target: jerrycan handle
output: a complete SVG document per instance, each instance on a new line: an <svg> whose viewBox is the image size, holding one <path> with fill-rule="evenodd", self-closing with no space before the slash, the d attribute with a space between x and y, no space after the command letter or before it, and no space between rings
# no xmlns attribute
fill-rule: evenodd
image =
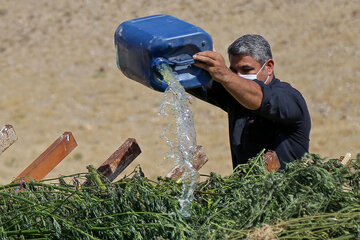
<svg viewBox="0 0 360 240"><path fill-rule="evenodd" d="M188 54L180 54L180 55L168 59L169 61L169 65L171 65L175 72L181 70L186 69L191 66L194 62L194 59Z"/></svg>
<svg viewBox="0 0 360 240"><path fill-rule="evenodd" d="M158 67L164 63L165 63L173 68L172 69L176 72L177 71L183 70L188 68L194 63L194 59L188 54L182 54L175 57L168 58L168 59L163 57L159 57L153 60L153 67L156 71Z"/></svg>
<svg viewBox="0 0 360 240"><path fill-rule="evenodd" d="M184 66L188 67L192 64L194 63L194 59L190 58L192 59L178 60L177 59L171 60L169 61L169 65L174 65L175 67L178 66Z"/></svg>

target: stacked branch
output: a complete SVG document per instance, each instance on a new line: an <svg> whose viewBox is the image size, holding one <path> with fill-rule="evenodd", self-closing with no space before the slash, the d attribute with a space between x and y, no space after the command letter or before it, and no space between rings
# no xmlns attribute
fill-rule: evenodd
<svg viewBox="0 0 360 240"><path fill-rule="evenodd" d="M160 178L156 181L148 180L139 168L127 177L112 183L108 181L96 171L60 178L58 184L49 184L45 182L29 182L22 185L24 191L18 191L19 183L2 186L0 190L0 239L15 238L88 239L242 239L355 239L360 237L360 174L360 159L351 160L350 164L344 165L337 159L325 160L316 155L309 155L300 161L289 164L286 169L271 173L267 171L263 153L248 164L239 166L236 172L224 178L212 172L207 180L198 184L191 210L191 217L183 217L180 212L180 207L177 199L180 195L182 185L169 178ZM80 185L77 180L85 178L91 183L88 187Z"/></svg>

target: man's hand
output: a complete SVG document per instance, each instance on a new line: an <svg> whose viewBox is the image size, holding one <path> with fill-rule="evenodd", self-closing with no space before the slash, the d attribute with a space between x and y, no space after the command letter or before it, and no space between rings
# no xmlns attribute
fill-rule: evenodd
<svg viewBox="0 0 360 240"><path fill-rule="evenodd" d="M259 85L253 81L245 79L240 77L234 73L225 65L225 61L222 55L214 51L206 51L202 52L196 53L193 57L195 61L194 65L207 71L208 71L214 80L222 84L227 91L242 105L246 108L251 110L255 110L260 107L263 95L262 91Z"/></svg>
<svg viewBox="0 0 360 240"><path fill-rule="evenodd" d="M193 57L195 61L194 66L201 68L209 72L213 79L221 83L226 83L228 78L229 77L235 73L230 72L232 71L225 65L225 61L222 55L215 51L203 51L205 52L200 52L195 54Z"/></svg>

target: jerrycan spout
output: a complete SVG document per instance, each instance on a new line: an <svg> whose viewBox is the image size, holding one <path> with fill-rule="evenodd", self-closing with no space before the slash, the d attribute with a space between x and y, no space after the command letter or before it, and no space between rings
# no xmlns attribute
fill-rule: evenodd
<svg viewBox="0 0 360 240"><path fill-rule="evenodd" d="M166 58L160 57L156 58L155 58L152 63L152 69L155 81L152 83L156 86L163 86L163 88L166 88L168 84L167 77L164 75L165 73L164 69L169 69L170 67L169 61Z"/></svg>

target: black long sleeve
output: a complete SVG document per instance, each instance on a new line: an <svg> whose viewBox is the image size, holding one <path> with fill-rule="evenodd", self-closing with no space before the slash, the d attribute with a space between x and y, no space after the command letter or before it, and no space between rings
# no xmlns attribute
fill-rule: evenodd
<svg viewBox="0 0 360 240"><path fill-rule="evenodd" d="M271 150L275 150L280 160L282 169L287 163L300 158L309 150L309 138L311 126L311 122L306 103L300 92L298 91L289 84L274 78L270 84L266 86L262 81L255 80L260 86L263 92L263 99L260 107L257 111L252 111L245 108L231 96L221 84L214 81L207 86L199 88L186 90L191 94L207 102L219 107L228 113L229 129L229 134L233 165L234 169L239 163L246 163L249 158L253 157L264 148Z"/></svg>

